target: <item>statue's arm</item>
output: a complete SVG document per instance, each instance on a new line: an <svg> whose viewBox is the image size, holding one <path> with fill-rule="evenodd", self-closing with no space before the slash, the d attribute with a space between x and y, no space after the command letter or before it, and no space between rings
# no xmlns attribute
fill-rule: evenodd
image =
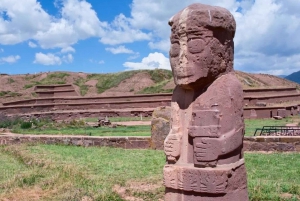
<svg viewBox="0 0 300 201"><path fill-rule="evenodd" d="M193 138L194 158L194 164L201 166L215 166L220 156L230 154L242 146L243 141L244 127L242 113L242 109L238 109L242 106L242 89L235 87L239 90L234 90L231 88L226 89L229 93L218 93L221 95L214 99L208 96L204 99L213 101L206 102L206 107L202 107L194 108L192 120L188 128L188 134Z"/></svg>
<svg viewBox="0 0 300 201"><path fill-rule="evenodd" d="M181 145L182 134L180 131L179 107L177 103L178 102L172 102L171 105L171 115L170 124L171 126L170 131L166 138L164 142L164 150L167 157L167 161L172 162L176 162L180 155Z"/></svg>
<svg viewBox="0 0 300 201"><path fill-rule="evenodd" d="M170 131L166 138L164 142L164 149L167 159L168 163L175 163L178 159L180 155L181 149L182 135L183 135L181 131L181 124L180 113L181 109L180 109L178 101L180 101L180 94L182 93L180 88L177 86L174 91L173 93L171 105L171 112L170 127Z"/></svg>
<svg viewBox="0 0 300 201"><path fill-rule="evenodd" d="M230 153L234 151L238 148L242 146L243 140L244 131L244 127L241 127L237 129L234 129L226 133L219 138L221 150L220 155L225 155Z"/></svg>
<svg viewBox="0 0 300 201"><path fill-rule="evenodd" d="M242 145L243 137L243 128L237 129L239 130L233 129L227 133L223 133L219 138L202 137L198 137L194 139L194 150L195 162L203 162L216 161L220 156L229 154L230 153L234 151Z"/></svg>

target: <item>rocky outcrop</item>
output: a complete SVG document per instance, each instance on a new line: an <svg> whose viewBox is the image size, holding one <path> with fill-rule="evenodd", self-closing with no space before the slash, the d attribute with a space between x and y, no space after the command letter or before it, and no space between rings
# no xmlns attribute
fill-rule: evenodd
<svg viewBox="0 0 300 201"><path fill-rule="evenodd" d="M162 106L164 107L159 107L155 109L152 115L151 128L151 146L154 150L155 149L163 150L163 147L164 141L170 130L170 123L171 107L167 106Z"/></svg>

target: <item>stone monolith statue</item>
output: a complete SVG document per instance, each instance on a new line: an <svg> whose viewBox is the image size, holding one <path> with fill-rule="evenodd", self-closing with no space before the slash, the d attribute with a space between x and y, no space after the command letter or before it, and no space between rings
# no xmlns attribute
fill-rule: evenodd
<svg viewBox="0 0 300 201"><path fill-rule="evenodd" d="M164 170L164 183L166 187L165 201L248 201L246 171L242 151L244 130L243 109L243 91L240 83L233 73L234 38L236 26L235 20L229 11L223 8L200 4L192 4L171 18L169 22L172 31L171 38L170 60L176 86L173 93L171 108L171 129L164 143L164 148L167 160Z"/></svg>

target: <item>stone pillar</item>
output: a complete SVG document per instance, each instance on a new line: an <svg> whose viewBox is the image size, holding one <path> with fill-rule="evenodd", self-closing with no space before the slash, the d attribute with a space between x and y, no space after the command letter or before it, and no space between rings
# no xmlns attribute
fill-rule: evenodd
<svg viewBox="0 0 300 201"><path fill-rule="evenodd" d="M166 188L165 201L247 201L248 199L246 171L242 151L244 130L243 107L243 88L233 72L233 59L234 45L233 41L236 25L233 16L224 8L198 4L192 4L172 17L169 22L172 31L171 38L170 60L176 88L173 93L171 105L171 129L164 142L164 148L167 160L164 170L164 184Z"/></svg>

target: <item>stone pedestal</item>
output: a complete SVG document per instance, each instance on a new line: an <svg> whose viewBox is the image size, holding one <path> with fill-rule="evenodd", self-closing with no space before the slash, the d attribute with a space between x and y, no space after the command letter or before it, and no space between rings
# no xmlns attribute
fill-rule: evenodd
<svg viewBox="0 0 300 201"><path fill-rule="evenodd" d="M187 165L166 165L164 168L164 184L166 187L165 201L235 201L244 201L248 200L247 183L246 176L246 171L243 158L237 162L232 164L225 165L221 165L214 168L198 168L193 166L193 164Z"/></svg>

